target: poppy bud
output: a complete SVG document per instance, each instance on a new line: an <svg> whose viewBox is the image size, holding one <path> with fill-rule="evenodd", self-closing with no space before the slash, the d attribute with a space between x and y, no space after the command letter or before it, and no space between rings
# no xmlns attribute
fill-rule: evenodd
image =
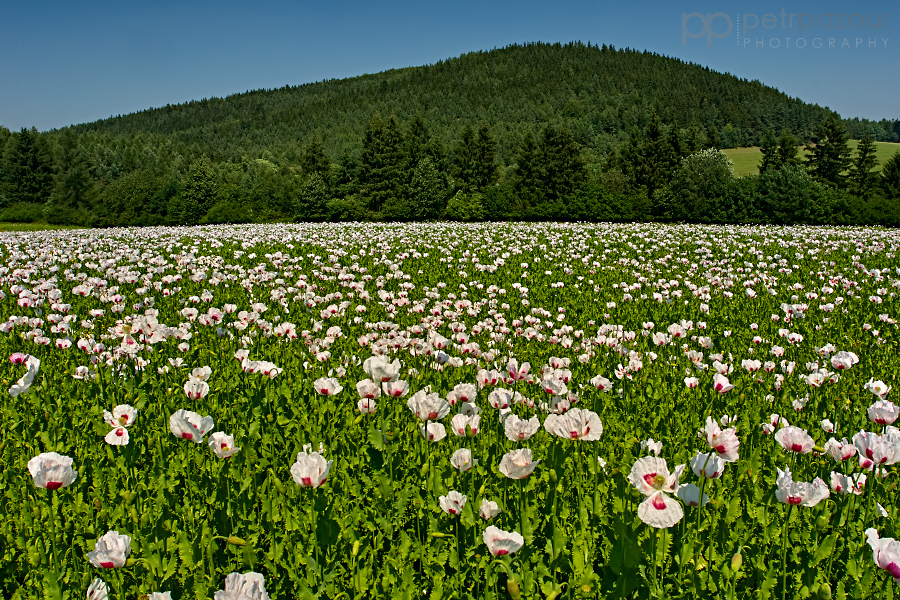
<svg viewBox="0 0 900 600"><path fill-rule="evenodd" d="M234 545L240 546L244 546L246 543L243 539L235 536L230 536L227 540L228 543Z"/></svg>
<svg viewBox="0 0 900 600"><path fill-rule="evenodd" d="M135 499L138 494L134 491L124 491L120 494L127 504L131 504Z"/></svg>
<svg viewBox="0 0 900 600"><path fill-rule="evenodd" d="M816 523L817 528L822 531L829 525L829 521L823 513L817 518Z"/></svg>
<svg viewBox="0 0 900 600"><path fill-rule="evenodd" d="M271 469L269 469L269 474L272 480L273 485L275 486L279 493L284 494L285 490L283 485Z"/></svg>
<svg viewBox="0 0 900 600"><path fill-rule="evenodd" d="M272 421L273 423L273 415L270 413L269 413L266 418L267 418L267 421L271 423Z"/></svg>
<svg viewBox="0 0 900 600"><path fill-rule="evenodd" d="M832 593L830 585L827 581L820 584L817 596L818 600L831 600L832 596Z"/></svg>
<svg viewBox="0 0 900 600"><path fill-rule="evenodd" d="M126 560L125 567L132 567L136 563L136 559L133 558L129 558Z"/></svg>
<svg viewBox="0 0 900 600"><path fill-rule="evenodd" d="M486 488L485 484L481 484L483 485L480 487L478 492L478 496L483 496L484 493Z"/></svg>
<svg viewBox="0 0 900 600"><path fill-rule="evenodd" d="M507 590L512 600L520 600L521 594L518 583L515 579L508 579L507 584Z"/></svg>
<svg viewBox="0 0 900 600"><path fill-rule="evenodd" d="M556 469L550 469L549 474L549 476L551 484L555 484L558 480L558 476L555 470Z"/></svg>
<svg viewBox="0 0 900 600"><path fill-rule="evenodd" d="M581 591L582 597L587 598L591 596L592 588L590 585L586 584L581 586Z"/></svg>
<svg viewBox="0 0 900 600"><path fill-rule="evenodd" d="M40 519L40 510L39 506L35 505L34 505L32 509L32 515L34 519Z"/></svg>
<svg viewBox="0 0 900 600"><path fill-rule="evenodd" d="M351 553L353 557L357 556L359 550L360 544L359 540L355 540L353 544Z"/></svg>
<svg viewBox="0 0 900 600"><path fill-rule="evenodd" d="M742 565L742 557L740 550L734 554L731 560L731 570L736 573L741 569Z"/></svg>

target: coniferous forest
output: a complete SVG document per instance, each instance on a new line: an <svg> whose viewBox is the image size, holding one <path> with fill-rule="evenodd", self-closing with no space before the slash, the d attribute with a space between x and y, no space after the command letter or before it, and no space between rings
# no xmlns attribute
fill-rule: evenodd
<svg viewBox="0 0 900 600"><path fill-rule="evenodd" d="M641 220L750 223L812 223L900 225L900 153L882 165L875 164L873 141L900 142L900 121L848 119L767 86L658 54L577 43L564 45L534 43L472 53L427 66L398 69L377 74L189 102L50 131L0 129L0 221L107 226L252 222L279 220ZM763 158L758 175L736 178L721 148L761 146ZM857 153L850 154L849 139L859 139ZM812 150L802 159L801 144Z"/></svg>

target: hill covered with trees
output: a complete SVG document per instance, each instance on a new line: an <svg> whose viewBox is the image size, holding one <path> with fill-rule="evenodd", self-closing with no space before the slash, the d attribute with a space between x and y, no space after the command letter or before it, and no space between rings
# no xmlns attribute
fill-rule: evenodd
<svg viewBox="0 0 900 600"><path fill-rule="evenodd" d="M839 120L828 109L805 103L768 86L653 53L576 43L563 45L534 43L472 53L434 64L274 90L260 90L163 107L44 133L0 129L0 219L112 225L253 221L276 219L485 219L611 219L778 220L765 210L723 217L684 209L672 210L673 178L688 156L705 149L768 144L775 135L787 153L799 143L818 144L825 123L837 123L845 133L881 141L900 141L898 121ZM866 197L857 194L841 218L864 223L871 219ZM801 173L824 194L836 184L823 180L821 170L811 167ZM880 175L873 180L873 195L883 197ZM830 218L830 211L819 211L815 219Z"/></svg>

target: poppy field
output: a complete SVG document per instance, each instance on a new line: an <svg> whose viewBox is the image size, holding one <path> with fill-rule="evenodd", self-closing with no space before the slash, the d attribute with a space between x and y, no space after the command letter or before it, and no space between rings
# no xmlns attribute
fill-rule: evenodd
<svg viewBox="0 0 900 600"><path fill-rule="evenodd" d="M314 224L19 232L0 232L0 382L8 392L0 406L0 598L180 599L545 598L894 598L900 578L897 484L900 438L892 392L899 364L897 323L900 236L896 231L860 228L732 227L644 224L484 224Z"/></svg>

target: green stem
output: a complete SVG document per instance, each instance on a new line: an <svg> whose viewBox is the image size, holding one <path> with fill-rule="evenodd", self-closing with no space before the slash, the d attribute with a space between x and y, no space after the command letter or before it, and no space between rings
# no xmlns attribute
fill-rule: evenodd
<svg viewBox="0 0 900 600"><path fill-rule="evenodd" d="M48 489L48 498L49 514L51 526L51 545L53 573L52 577L56 579L57 585L59 582L59 562L56 547L57 528L55 511L53 505L53 492Z"/></svg>
<svg viewBox="0 0 900 600"><path fill-rule="evenodd" d="M787 543L789 522L793 506L789 504L784 526L782 533L782 570L783 574L782 579L782 600L786 598L787 587L786 584L787 575L786 556L786 549Z"/></svg>

